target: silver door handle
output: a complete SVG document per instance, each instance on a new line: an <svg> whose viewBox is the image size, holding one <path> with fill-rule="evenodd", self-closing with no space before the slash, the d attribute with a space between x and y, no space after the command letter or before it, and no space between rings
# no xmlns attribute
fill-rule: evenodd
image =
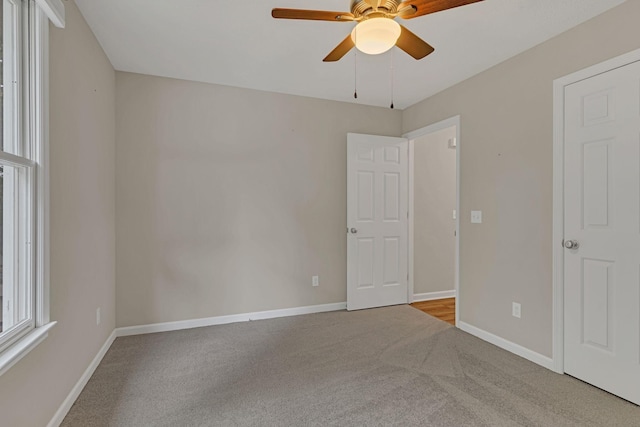
<svg viewBox="0 0 640 427"><path fill-rule="evenodd" d="M350 231L352 234L355 234L359 231L355 228L351 228Z"/></svg>
<svg viewBox="0 0 640 427"><path fill-rule="evenodd" d="M564 247L568 249L574 249L574 250L579 248L579 242L575 240L567 240L565 241L564 242Z"/></svg>

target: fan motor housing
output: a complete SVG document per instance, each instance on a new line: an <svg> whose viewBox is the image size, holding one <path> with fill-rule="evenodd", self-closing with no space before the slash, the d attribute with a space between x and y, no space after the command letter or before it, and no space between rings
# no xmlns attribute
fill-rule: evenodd
<svg viewBox="0 0 640 427"><path fill-rule="evenodd" d="M351 5L351 13L357 17L364 16L375 11L369 2L365 0L352 0ZM397 10L399 4L399 0L383 0L378 7L379 12L395 13Z"/></svg>

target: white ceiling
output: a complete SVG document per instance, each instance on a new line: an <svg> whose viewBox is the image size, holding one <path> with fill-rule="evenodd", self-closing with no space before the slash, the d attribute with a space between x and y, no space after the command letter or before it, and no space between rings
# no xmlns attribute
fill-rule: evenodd
<svg viewBox="0 0 640 427"><path fill-rule="evenodd" d="M400 22L436 48L436 52L418 62L398 49L377 56L357 55L357 83L358 99L354 101L354 50L337 63L323 63L322 59L351 31L354 23L309 21L275 20L269 15L273 7L349 11L350 0L75 0L114 66L118 70L269 91L388 107L391 99L390 66L393 57L393 87L395 108L402 109L489 68L621 3L626 0L489 0L438 13Z"/></svg>

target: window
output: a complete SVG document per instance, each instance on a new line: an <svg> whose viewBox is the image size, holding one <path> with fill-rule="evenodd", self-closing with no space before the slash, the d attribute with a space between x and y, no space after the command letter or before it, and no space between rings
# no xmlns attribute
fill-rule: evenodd
<svg viewBox="0 0 640 427"><path fill-rule="evenodd" d="M47 161L45 146L46 130L44 93L48 23L43 11L35 0L0 0L0 174L0 375L47 336L47 332L55 323L49 321L48 309L47 234L46 228L48 211Z"/></svg>

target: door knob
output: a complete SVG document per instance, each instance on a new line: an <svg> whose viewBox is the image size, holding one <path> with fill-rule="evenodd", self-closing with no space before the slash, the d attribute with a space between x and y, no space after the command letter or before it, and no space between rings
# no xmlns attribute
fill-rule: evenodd
<svg viewBox="0 0 640 427"><path fill-rule="evenodd" d="M356 234L358 232L356 228L351 228L350 230L352 234Z"/></svg>
<svg viewBox="0 0 640 427"><path fill-rule="evenodd" d="M568 240L564 241L564 247L568 249L578 249L580 245L579 244L576 240Z"/></svg>

